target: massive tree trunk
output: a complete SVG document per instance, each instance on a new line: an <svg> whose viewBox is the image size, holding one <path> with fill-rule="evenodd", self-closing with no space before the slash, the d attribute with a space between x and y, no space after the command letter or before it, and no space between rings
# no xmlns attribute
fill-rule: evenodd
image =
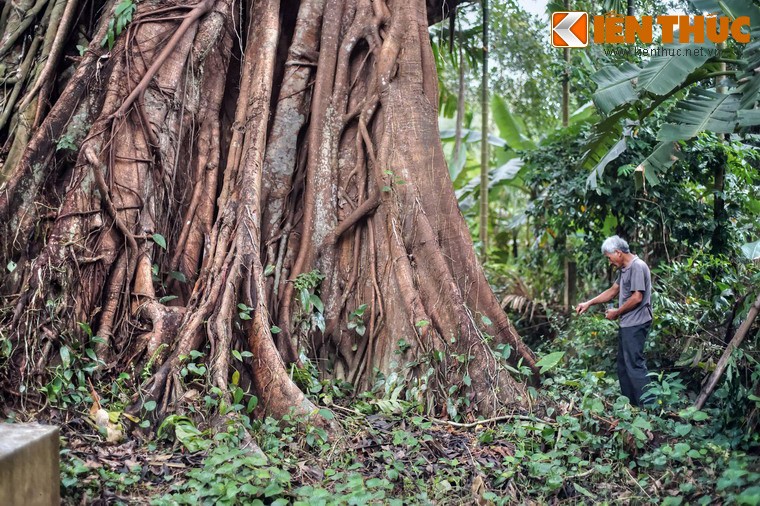
<svg viewBox="0 0 760 506"><path fill-rule="evenodd" d="M498 305L475 258L468 229L458 209L439 140L435 67L427 32L428 20L440 15L441 6L418 0L253 0L203 0L190 7L157 0L140 2L122 34L109 33L121 18L113 1L98 11L97 2L19 2L3 10L0 77L17 83L4 89L4 160L0 198L2 237L2 335L13 347L2 368L2 388L18 395L19 385L41 380L62 346L83 350L89 339L86 323L96 331L100 373L151 370L136 399L157 401L160 413L174 410L186 387L181 370L193 350L203 352L209 383L228 393L233 370L239 370L265 412L314 414L315 408L291 379L287 368L311 359L325 377L341 378L365 389L383 377L387 384L403 382L433 410L459 399L458 410L486 413L527 403L524 385L506 374L491 349L498 343L512 347L512 359L533 368L534 360ZM81 57L67 50L83 32L92 40ZM116 34L111 50L102 45Z"/></svg>

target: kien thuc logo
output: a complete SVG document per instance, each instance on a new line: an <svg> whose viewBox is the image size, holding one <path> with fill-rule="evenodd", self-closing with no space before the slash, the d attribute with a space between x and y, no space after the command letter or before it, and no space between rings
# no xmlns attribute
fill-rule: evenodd
<svg viewBox="0 0 760 506"><path fill-rule="evenodd" d="M685 44L691 42L701 44L706 42L723 43L730 37L738 43L746 44L750 42L750 17L742 16L732 19L725 16L711 15L698 15L694 16L680 15L644 16L638 17L621 15L614 13L593 16L593 43L598 44L635 44L637 39L640 43L651 44L654 38L655 26L659 25L658 30L661 34L661 43L666 44L678 43ZM589 16L587 12L554 12L551 17L551 45L560 48L583 48L589 44Z"/></svg>
<svg viewBox="0 0 760 506"><path fill-rule="evenodd" d="M551 23L551 38L552 46L562 48L580 48L588 46L588 22L589 18L587 12L556 12L552 14Z"/></svg>

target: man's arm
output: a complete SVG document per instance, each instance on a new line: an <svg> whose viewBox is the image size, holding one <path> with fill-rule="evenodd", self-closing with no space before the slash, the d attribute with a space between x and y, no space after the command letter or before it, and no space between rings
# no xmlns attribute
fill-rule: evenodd
<svg viewBox="0 0 760 506"><path fill-rule="evenodd" d="M629 312L636 308L640 303L643 299L643 291L636 291L631 294L630 298L619 308L607 311L606 316L607 319L613 320L618 318L624 314Z"/></svg>
<svg viewBox="0 0 760 506"><path fill-rule="evenodd" d="M580 303L576 308L576 312L579 314L586 312L590 306L607 302L613 299L618 296L620 288L618 283L614 283L611 287L606 290L592 299L588 301Z"/></svg>

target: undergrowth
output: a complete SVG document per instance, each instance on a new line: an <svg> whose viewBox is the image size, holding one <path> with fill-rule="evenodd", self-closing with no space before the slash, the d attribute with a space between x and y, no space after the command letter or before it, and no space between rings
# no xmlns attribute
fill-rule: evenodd
<svg viewBox="0 0 760 506"><path fill-rule="evenodd" d="M424 415L426 409L394 385L379 382L375 392L353 393L350 383L320 380L314 367L293 371L293 377L320 407L322 416L339 418L344 433L332 436L298 418L255 418L256 398L245 393L233 378L230 394L203 388L207 373L201 352L185 361L189 391L183 412L168 416L155 434L140 433L141 419L124 420L122 412L129 399L124 393L136 388L127 374L95 387L112 423L105 430L88 421L93 392L76 371L98 360L85 350L72 349L57 368L51 384L43 388L51 407L36 418L62 424L61 489L64 504L332 504L584 504L588 503L683 504L760 504L760 440L752 414L760 402L742 383L753 355L737 352L725 380L702 412L691 407L696 393L690 372L662 358L664 343L652 338L646 354L653 356L651 393L656 397L655 409L635 409L620 394L614 373L615 325L597 316L574 318L540 353L545 370L542 388L535 390L532 413L515 414L478 425L440 420ZM8 421L29 419L28 412L5 412ZM219 419L204 419L209 411L223 414ZM112 430L126 432L111 444ZM136 429L127 435L126 425Z"/></svg>

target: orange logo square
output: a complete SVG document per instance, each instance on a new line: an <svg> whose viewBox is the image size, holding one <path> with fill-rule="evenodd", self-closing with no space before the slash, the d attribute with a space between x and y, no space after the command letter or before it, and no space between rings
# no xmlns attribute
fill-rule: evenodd
<svg viewBox="0 0 760 506"><path fill-rule="evenodd" d="M579 48L588 46L588 14L585 12L573 11L575 12L556 12L552 14L551 25L551 38L552 46L563 48Z"/></svg>

